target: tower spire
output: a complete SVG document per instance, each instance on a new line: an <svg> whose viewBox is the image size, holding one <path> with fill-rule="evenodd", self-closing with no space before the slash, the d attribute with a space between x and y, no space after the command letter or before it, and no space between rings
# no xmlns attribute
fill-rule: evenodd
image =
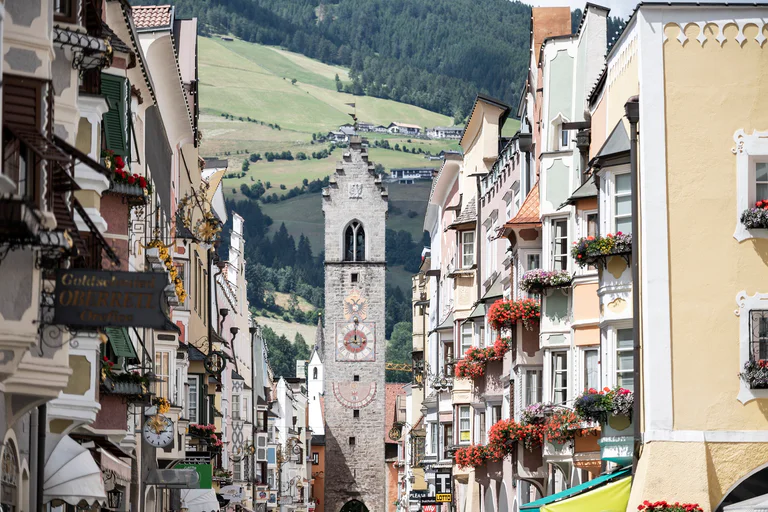
<svg viewBox="0 0 768 512"><path fill-rule="evenodd" d="M318 312L318 320L315 338L315 349L322 360L325 348L325 342L324 338L322 316L322 312Z"/></svg>

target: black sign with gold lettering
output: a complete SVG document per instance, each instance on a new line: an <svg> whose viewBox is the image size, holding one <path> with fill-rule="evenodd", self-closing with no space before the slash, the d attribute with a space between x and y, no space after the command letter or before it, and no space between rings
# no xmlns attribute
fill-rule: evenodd
<svg viewBox="0 0 768 512"><path fill-rule="evenodd" d="M65 270L57 270L54 305L54 323L74 327L143 327L178 332L178 328L168 319L168 305L164 290L168 285L168 278L165 273L113 271L79 269Z"/></svg>

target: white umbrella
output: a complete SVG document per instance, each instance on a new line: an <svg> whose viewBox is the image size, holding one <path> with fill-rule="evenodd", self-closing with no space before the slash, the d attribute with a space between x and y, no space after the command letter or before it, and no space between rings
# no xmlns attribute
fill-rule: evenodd
<svg viewBox="0 0 768 512"><path fill-rule="evenodd" d="M107 499L102 477L101 470L93 458L90 452L68 436L49 434L46 440L46 461L44 469L43 499L44 503L54 500L61 500L71 505L75 506L84 501L90 506L95 502L105 504Z"/></svg>
<svg viewBox="0 0 768 512"><path fill-rule="evenodd" d="M753 498L724 507L723 512L768 512L768 493L760 496Z"/></svg>
<svg viewBox="0 0 768 512"><path fill-rule="evenodd" d="M188 512L218 512L220 507L215 491L212 489L181 489L181 495L182 507L188 509Z"/></svg>

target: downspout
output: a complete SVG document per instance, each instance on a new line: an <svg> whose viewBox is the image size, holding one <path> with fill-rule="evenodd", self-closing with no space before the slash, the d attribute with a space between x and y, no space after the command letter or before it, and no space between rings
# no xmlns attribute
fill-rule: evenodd
<svg viewBox="0 0 768 512"><path fill-rule="evenodd" d="M625 105L625 113L630 125L630 166L632 217L632 247L631 260L633 315L632 319L633 339L634 395L633 415L634 421L634 443L632 473L635 474L641 446L641 432L640 417L642 398L641 380L640 333L640 303L639 248L640 244L638 240L640 233L638 175L637 151L638 139L637 135L639 118L639 96L632 96Z"/></svg>
<svg viewBox="0 0 768 512"><path fill-rule="evenodd" d="M29 451L29 461L37 461L37 452L38 448L37 444L38 426L38 417L35 413L30 414ZM33 472L30 472L30 476L29 489L37 489L37 471ZM30 511L40 510L35 501L37 497L36 494L30 494L30 500L29 507Z"/></svg>
<svg viewBox="0 0 768 512"><path fill-rule="evenodd" d="M45 456L47 421L47 403L44 403L38 407L37 457L37 464L36 473L37 477L36 496L35 500L36 502L37 510L41 511L45 510L43 499Z"/></svg>
<svg viewBox="0 0 768 512"><path fill-rule="evenodd" d="M481 290L482 272L482 254L481 231L482 226L480 220L482 216L481 195L481 175L477 174L476 176L476 206L477 211L476 224L476 275L476 281L477 301L479 301L482 296Z"/></svg>

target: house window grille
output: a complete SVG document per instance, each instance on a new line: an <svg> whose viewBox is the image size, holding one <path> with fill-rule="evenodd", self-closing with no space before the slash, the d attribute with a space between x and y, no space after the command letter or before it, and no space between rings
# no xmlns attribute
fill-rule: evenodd
<svg viewBox="0 0 768 512"><path fill-rule="evenodd" d="M768 359L768 310L751 310L750 315L750 359L756 361Z"/></svg>

